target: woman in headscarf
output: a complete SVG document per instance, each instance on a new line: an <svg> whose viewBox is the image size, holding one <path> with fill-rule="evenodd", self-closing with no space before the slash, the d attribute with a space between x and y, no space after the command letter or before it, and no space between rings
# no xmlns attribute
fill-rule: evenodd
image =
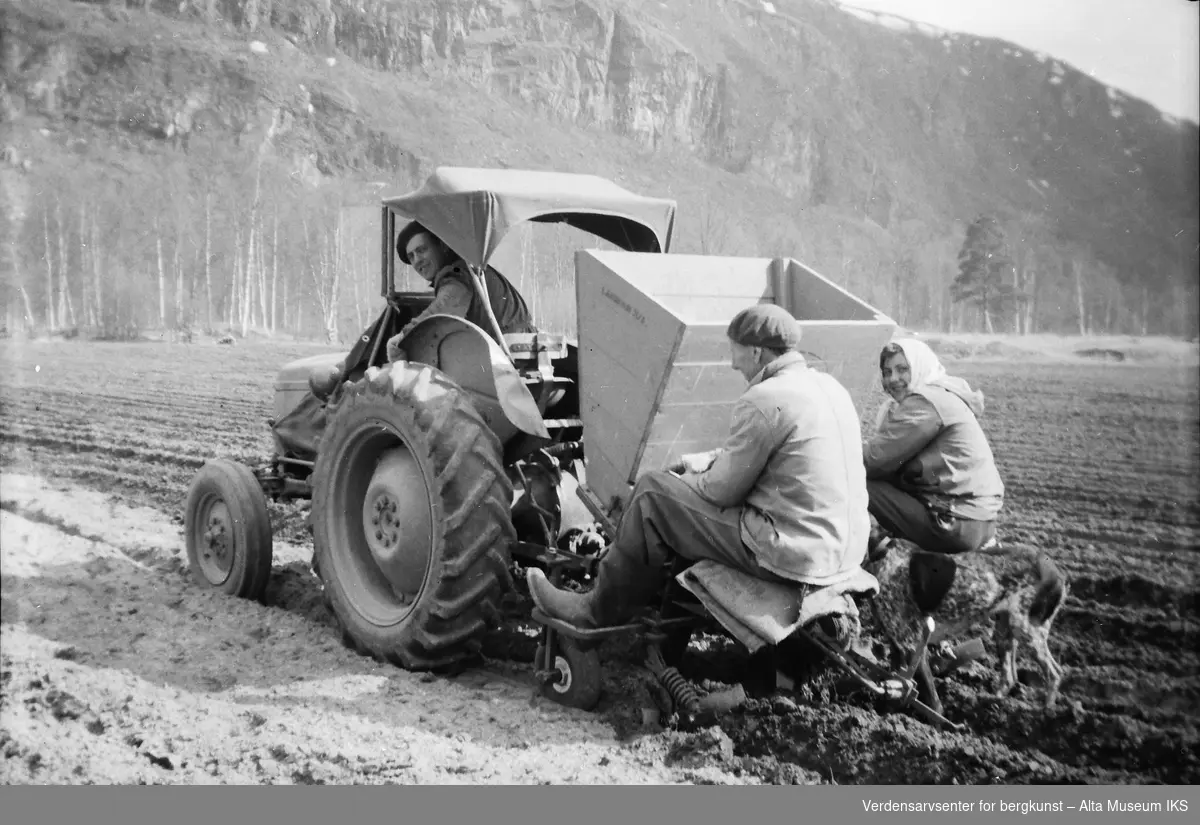
<svg viewBox="0 0 1200 825"><path fill-rule="evenodd" d="M891 398L877 415L875 432L864 446L870 513L884 530L894 536L912 541L927 551L954 554L978 549L995 537L995 521L1003 505L1004 486L995 465L992 451L977 418L983 411L983 393L972 389L964 379L949 376L933 351L924 342L904 338L886 345L879 356L883 388Z"/></svg>

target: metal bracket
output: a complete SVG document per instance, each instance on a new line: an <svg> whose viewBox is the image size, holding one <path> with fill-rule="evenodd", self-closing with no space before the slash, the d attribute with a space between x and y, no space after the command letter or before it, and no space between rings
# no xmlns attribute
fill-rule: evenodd
<svg viewBox="0 0 1200 825"><path fill-rule="evenodd" d="M578 497L604 530L610 541L616 539L616 527L606 514L596 497L583 483L576 488L576 493Z"/></svg>
<svg viewBox="0 0 1200 825"><path fill-rule="evenodd" d="M926 615L923 622L924 626L921 640L913 652L908 666L904 672L900 674L900 679L910 680L916 672L927 655L927 646L936 626L935 622L931 616Z"/></svg>
<svg viewBox="0 0 1200 825"><path fill-rule="evenodd" d="M952 731L962 731L966 725L951 721L919 700L915 684L911 676L919 662L919 658L907 676L893 674L882 666L867 659L853 650L843 651L817 626L809 628L799 628L796 632L814 643L841 669L850 676L853 682L893 708L907 711L929 724L942 726ZM933 622L930 618L926 625L927 634L932 633Z"/></svg>

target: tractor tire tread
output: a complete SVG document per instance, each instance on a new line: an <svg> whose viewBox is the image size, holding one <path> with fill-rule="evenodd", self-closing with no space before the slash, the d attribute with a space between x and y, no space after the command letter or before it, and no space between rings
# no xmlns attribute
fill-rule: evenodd
<svg viewBox="0 0 1200 825"><path fill-rule="evenodd" d="M509 568L509 544L516 539L509 512L513 489L500 461L501 445L462 389L435 368L417 364L404 364L380 371L346 387L327 412L329 422L314 473L314 523L324 520L323 495L329 469L320 461L326 446L339 436L338 420L350 409L386 398L412 425L405 434L417 441L411 448L425 451L431 467L430 493L441 505L442 541L430 558L440 569L426 572L426 584L404 621L391 633L363 633L354 644L379 660L410 670L430 670L448 667L474 654L472 643L499 614L498 602L512 584ZM329 608L343 633L354 639L356 634L342 613L353 609L342 603L336 588L330 585L335 566L321 558L332 551L321 529L314 531L315 550Z"/></svg>

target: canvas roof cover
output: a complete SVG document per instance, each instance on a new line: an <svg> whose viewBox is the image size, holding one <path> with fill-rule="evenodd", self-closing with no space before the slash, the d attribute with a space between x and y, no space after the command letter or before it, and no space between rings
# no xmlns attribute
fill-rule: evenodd
<svg viewBox="0 0 1200 825"><path fill-rule="evenodd" d="M592 175L509 169L438 167L420 189L400 196L383 199L386 206L405 219L416 220L442 240L469 263L478 266L491 265L501 271L513 271L507 258L513 245L503 243L512 229L527 221L561 221L633 252L669 252L676 208L676 201L637 195L604 178Z"/></svg>

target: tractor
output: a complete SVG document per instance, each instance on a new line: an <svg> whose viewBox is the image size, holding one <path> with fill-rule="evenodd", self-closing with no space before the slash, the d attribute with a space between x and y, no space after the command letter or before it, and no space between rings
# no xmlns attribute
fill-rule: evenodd
<svg viewBox="0 0 1200 825"><path fill-rule="evenodd" d="M553 581L591 576L640 472L666 467L682 453L710 451L724 439L732 406L744 387L727 363L726 325L737 311L756 302L776 302L802 321L807 362L840 378L861 410L873 388L876 355L895 329L893 321L796 260L672 254L676 202L636 194L597 176L536 171L440 167L413 193L383 199L380 210L381 291L386 306L348 352L309 357L284 365L278 375L270 427L275 451L261 467L213 459L200 468L188 491L184 524L189 563L196 581L234 596L261 600L272 568L272 534L266 501L311 500L312 567L348 647L408 670L451 670L476 657L482 635L499 617L501 599L513 585L512 562L544 567ZM477 272L492 266L513 280L521 263L519 227L561 222L617 248L575 251L577 337L485 330L459 317L433 315L414 327L401 343L406 359L388 363L385 343L431 303L431 293L398 291L396 238L408 221L419 221ZM566 705L591 709L599 697L598 641L618 632L637 632L665 651L712 617L678 593L672 578L660 606L639 623L594 632L566 626L533 612L544 629L534 665L546 695ZM844 641L821 632L814 622L803 629L820 648L877 695L900 695L911 705L911 680L851 662ZM857 617L853 592L831 600L825 614ZM669 661L659 655L657 673L672 677Z"/></svg>

